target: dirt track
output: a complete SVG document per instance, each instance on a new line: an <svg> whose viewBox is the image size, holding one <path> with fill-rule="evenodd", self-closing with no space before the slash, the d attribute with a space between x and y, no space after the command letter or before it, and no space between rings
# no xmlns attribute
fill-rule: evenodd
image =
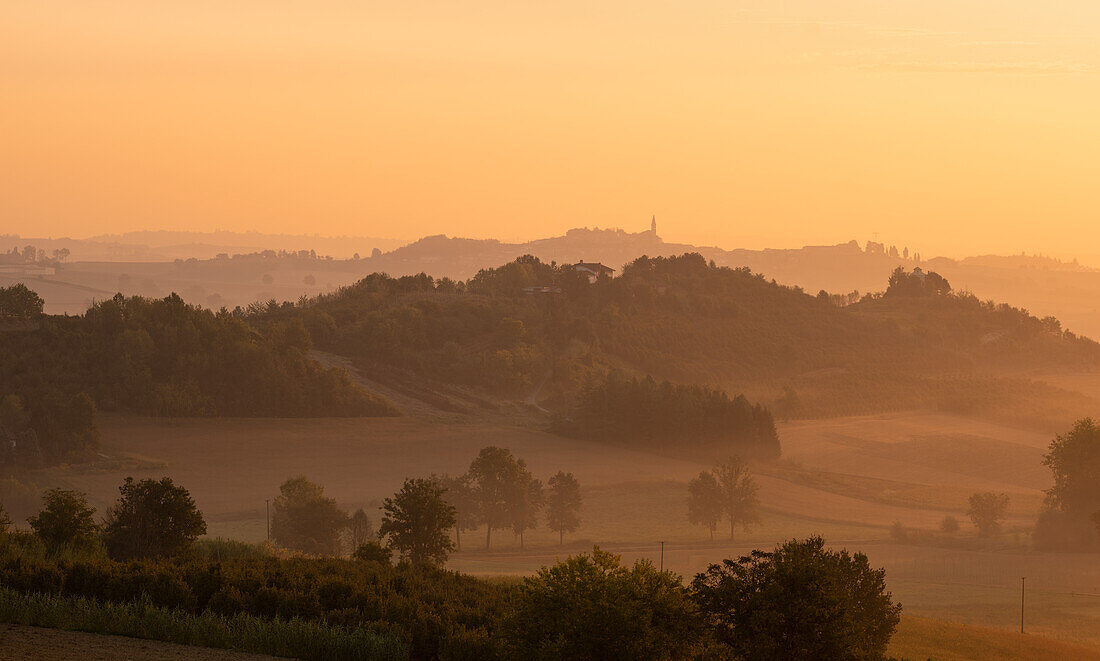
<svg viewBox="0 0 1100 661"><path fill-rule="evenodd" d="M24 626L0 624L0 661L13 661L27 659L39 661L116 661L120 659L171 661L273 661L274 657L130 638Z"/></svg>

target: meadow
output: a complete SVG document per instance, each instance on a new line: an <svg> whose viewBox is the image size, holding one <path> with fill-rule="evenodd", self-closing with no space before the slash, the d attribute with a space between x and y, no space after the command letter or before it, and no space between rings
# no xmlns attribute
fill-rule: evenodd
<svg viewBox="0 0 1100 661"><path fill-rule="evenodd" d="M755 464L763 512L761 524L729 538L728 526L711 541L708 532L686 521L686 482L709 465L698 459L659 455L547 434L525 415L286 420L248 419L159 419L125 416L103 418L103 461L89 466L51 468L32 475L38 485L58 485L85 490L100 509L114 499L121 477L169 475L189 488L209 521L209 536L259 542L266 536L265 503L289 475L301 473L323 485L347 509L363 507L377 523L380 500L394 492L405 476L463 472L479 448L489 445L508 447L542 479L559 470L573 471L583 486L582 525L559 546L555 533L541 527L526 534L524 550L510 534L495 534L491 551L484 551L484 530L462 533L463 551L453 555L447 567L481 576L520 575L596 544L623 555L624 559L649 558L663 566L688 576L714 562L795 537L821 533L831 545L864 551L875 565L887 567L889 585L909 616L960 623L997 631L1018 631L1019 577L1029 576L1028 632L1100 650L1100 597L1100 573L1093 556L1032 552L1029 533L1050 477L1038 462L1050 438L1044 434L936 412L913 412L780 424L784 458L774 464ZM978 540L966 515L968 495L979 490L1005 491L1012 499L1004 532L993 540ZM961 530L952 536L937 532L948 513L960 521ZM904 541L890 535L896 521L912 534Z"/></svg>

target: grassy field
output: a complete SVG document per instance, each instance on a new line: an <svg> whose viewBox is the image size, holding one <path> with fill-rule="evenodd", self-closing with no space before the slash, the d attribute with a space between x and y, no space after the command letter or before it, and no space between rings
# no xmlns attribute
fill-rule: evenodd
<svg viewBox="0 0 1100 661"><path fill-rule="evenodd" d="M348 506L373 507L399 487L405 476L464 471L479 448L492 444L510 448L543 479L560 469L573 471L589 493L588 506L613 511L608 517L596 509L584 518L598 523L578 531L579 536L608 539L699 538L684 522L685 482L708 466L698 461L670 458L550 435L532 428L482 421L441 423L417 418L288 420L252 419L172 420L120 417L103 420L103 453L111 457L98 468L54 469L34 476L38 482L83 488L103 507L114 499L118 482L127 474L154 476L167 473L191 489L201 507L214 522L240 526L253 535L263 532L246 523L264 518L264 502L288 476L301 473L325 485L329 493ZM760 467L761 498L768 511L811 522L884 528L897 520L910 527L935 528L947 512L965 521L966 497L975 490L995 489L1013 496L1011 525L1030 525L1050 477L1039 461L1049 437L942 414L893 414L784 425L780 428L785 460L780 468Z"/></svg>
<svg viewBox="0 0 1100 661"><path fill-rule="evenodd" d="M1012 627L1017 620L1019 576L1027 576L1035 595L1034 630L1049 637L1100 647L1100 599L1080 597L1073 593L1100 594L1100 564L1092 557L1043 555L1030 552L1030 529L1050 478L1040 463L1049 436L938 413L909 413L784 424L780 429L785 458L778 464L756 467L763 509L762 523L748 531L719 528L716 538L686 521L686 482L709 465L696 460L654 455L549 435L519 417L481 420L424 418L287 420L251 419L161 420L113 416L103 419L103 453L110 458L95 466L50 469L30 476L38 487L63 486L85 490L102 511L117 495L117 486L125 476L171 476L190 489L209 522L209 535L255 541L265 538L265 502L286 478L300 473L318 482L345 508L363 507L376 522L381 500L395 491L406 476L463 472L481 446L510 447L543 480L558 470L574 471L583 486L582 526L559 547L555 533L541 528L527 533L523 550L510 532L496 531L491 552L484 551L484 530L463 534L463 552L452 557L451 568L483 575L528 573L560 557L600 546L622 554L625 559L648 558L661 563L659 540L665 541L664 565L687 576L714 562L796 537L820 534L832 545L866 552L874 565L886 567L891 588L910 615L988 627ZM969 494L979 490L1005 491L1012 499L1005 533L995 540L978 540L965 514ZM952 536L934 532L948 513L958 518L963 530ZM906 544L890 537L894 521L915 532Z"/></svg>
<svg viewBox="0 0 1100 661"><path fill-rule="evenodd" d="M1091 661L1100 659L1100 649L1077 645L1034 635L1022 635L1018 633L904 615L890 644L889 653L897 658L909 661L968 661L972 660L1031 661L1042 659L1058 659L1066 661Z"/></svg>

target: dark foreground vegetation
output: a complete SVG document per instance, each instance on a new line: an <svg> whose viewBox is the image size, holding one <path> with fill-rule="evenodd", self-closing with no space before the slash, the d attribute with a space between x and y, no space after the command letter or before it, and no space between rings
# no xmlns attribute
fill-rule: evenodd
<svg viewBox="0 0 1100 661"><path fill-rule="evenodd" d="M882 658L901 611L885 589L884 571L870 568L864 555L828 550L819 537L794 542L712 566L689 583L645 560L624 567L619 557L599 549L566 559L522 581L484 580L440 568L453 546L447 531L460 525L447 485L466 483L478 508L498 508L498 526L532 511L530 501L508 499L513 492L533 493L534 478L508 451L490 446L481 451L462 478L409 478L399 492L386 500L377 542L370 539L367 517L342 515L317 486L300 477L285 482L278 504L283 536L292 529L302 540L346 526L365 539L350 557L280 557L273 547L197 540L206 524L186 489L167 479L126 480L101 526L81 493L55 489L44 494L42 511L28 519L33 533L11 531L11 521L0 508L0 620L316 659L719 659ZM730 527L756 520L756 487L741 461L733 459L708 473L717 484L713 506L730 518ZM553 528L575 514L575 480L561 471L549 481L562 509L547 516Z"/></svg>
<svg viewBox="0 0 1100 661"><path fill-rule="evenodd" d="M0 586L0 622L133 637L195 646L236 650L308 660L343 659L366 660L383 659L400 661L408 658L408 650L397 640L359 629L348 629L297 619L261 618L241 613L225 616L209 611L196 615L178 609L155 606L148 599L126 602L114 602L52 594L19 592Z"/></svg>
<svg viewBox="0 0 1100 661"><path fill-rule="evenodd" d="M826 550L821 539L789 542L779 548L713 566L687 585L674 573L659 571L646 560L625 567L617 556L599 550L569 558L519 583L478 579L424 565L366 560L257 558L217 561L191 558L124 562L88 557L48 558L21 534L5 538L0 558L0 616L4 621L126 635L315 659L548 659L721 659L882 658L900 611L884 588L883 571L870 568L864 556Z"/></svg>

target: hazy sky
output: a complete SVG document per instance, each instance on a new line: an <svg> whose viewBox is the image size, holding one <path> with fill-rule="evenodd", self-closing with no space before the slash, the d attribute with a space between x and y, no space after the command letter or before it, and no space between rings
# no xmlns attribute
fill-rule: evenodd
<svg viewBox="0 0 1100 661"><path fill-rule="evenodd" d="M733 247L791 246L873 236L943 254L1037 250L1064 255L1100 252L1100 169L1100 2L995 0L501 1L423 2L228 0L3 0L0 4L0 233L82 236L139 229L221 229L406 237L435 233L516 239L540 237L585 225L643 230L656 212L664 238Z"/></svg>

